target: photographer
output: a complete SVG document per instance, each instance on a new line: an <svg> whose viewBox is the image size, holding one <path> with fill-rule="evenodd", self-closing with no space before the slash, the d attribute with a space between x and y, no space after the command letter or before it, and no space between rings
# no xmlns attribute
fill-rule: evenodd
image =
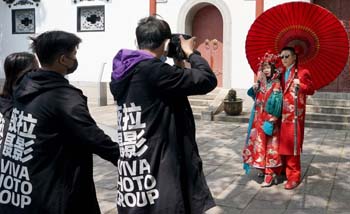
<svg viewBox="0 0 350 214"><path fill-rule="evenodd" d="M217 81L215 76L205 59L194 53L194 38L186 40L180 35L181 47L192 68L188 69L178 66L170 66L162 60L166 56L171 35L170 26L164 21L152 16L140 20L136 29L137 42L140 50L129 50L123 49L118 52L113 61L112 80L110 84L111 91L117 103L118 119L118 143L120 147L120 157L118 167L119 174L117 200L118 212L125 214L143 213L158 214L162 213L173 214L179 213L194 214L201 214L215 205L204 176L200 157L195 139L195 124L192 112L187 96L208 93L216 87Z"/></svg>

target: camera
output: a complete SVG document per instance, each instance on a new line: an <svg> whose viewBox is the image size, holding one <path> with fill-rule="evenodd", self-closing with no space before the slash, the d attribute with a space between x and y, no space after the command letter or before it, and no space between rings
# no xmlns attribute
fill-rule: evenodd
<svg viewBox="0 0 350 214"><path fill-rule="evenodd" d="M172 34L170 39L168 52L167 56L178 60L183 60L187 58L181 47L181 44L179 36L182 35L185 40L189 39L193 36L185 34Z"/></svg>

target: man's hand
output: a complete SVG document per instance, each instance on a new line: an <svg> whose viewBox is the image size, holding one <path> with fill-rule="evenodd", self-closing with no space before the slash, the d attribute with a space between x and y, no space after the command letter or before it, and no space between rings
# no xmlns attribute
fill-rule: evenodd
<svg viewBox="0 0 350 214"><path fill-rule="evenodd" d="M252 86L255 91L259 88L259 83L254 83L253 86Z"/></svg>
<svg viewBox="0 0 350 214"><path fill-rule="evenodd" d="M275 122L279 119L277 117L273 116L268 120L271 122Z"/></svg>
<svg viewBox="0 0 350 214"><path fill-rule="evenodd" d="M294 86L296 86L300 85L300 80L299 79L295 79L293 80Z"/></svg>
<svg viewBox="0 0 350 214"><path fill-rule="evenodd" d="M181 47L185 54L187 58L194 52L195 40L197 38L193 37L191 38L186 40L186 38L185 40L181 34L179 37L180 38L181 46Z"/></svg>
<svg viewBox="0 0 350 214"><path fill-rule="evenodd" d="M294 79L293 82L293 86L292 84L293 87L291 89L292 93L295 93L297 88L298 90L300 85L300 80L298 79Z"/></svg>

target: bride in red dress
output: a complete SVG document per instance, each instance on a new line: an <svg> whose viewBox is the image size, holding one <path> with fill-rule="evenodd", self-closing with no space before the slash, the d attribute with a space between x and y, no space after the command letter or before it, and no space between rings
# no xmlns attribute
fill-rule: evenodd
<svg viewBox="0 0 350 214"><path fill-rule="evenodd" d="M243 151L243 160L245 165L261 170L263 176L264 174L264 182L262 183L262 187L268 187L277 182L276 177L281 171L282 162L278 152L280 132L282 101L282 88L280 82L280 73L276 66L280 61L278 56L266 52L260 63L258 74L258 81L248 91L248 95L252 97L255 101L254 107L253 107L250 128L248 131L247 141Z"/></svg>

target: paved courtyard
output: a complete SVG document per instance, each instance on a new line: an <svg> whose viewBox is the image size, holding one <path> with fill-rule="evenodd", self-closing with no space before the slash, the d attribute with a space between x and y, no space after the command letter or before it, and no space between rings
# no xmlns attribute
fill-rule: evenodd
<svg viewBox="0 0 350 214"><path fill-rule="evenodd" d="M247 124L220 122L196 121L197 129L197 139L207 181L217 204L215 208L209 210L206 214L258 214L292 214L313 213L318 214L329 213L344 214L350 212L350 130L334 130L310 128L306 128L305 132L304 151L302 156L303 182L295 189L290 191L284 190L283 178L279 178L280 184L267 188L261 188L262 179L257 176L254 170L247 176L242 169L241 152L246 136ZM103 214L116 213L115 202L117 175L116 168L109 163L95 156L94 176L96 184L98 198ZM115 106L110 105L103 107L90 107L93 116L99 125L108 134L114 138L116 122Z"/></svg>

